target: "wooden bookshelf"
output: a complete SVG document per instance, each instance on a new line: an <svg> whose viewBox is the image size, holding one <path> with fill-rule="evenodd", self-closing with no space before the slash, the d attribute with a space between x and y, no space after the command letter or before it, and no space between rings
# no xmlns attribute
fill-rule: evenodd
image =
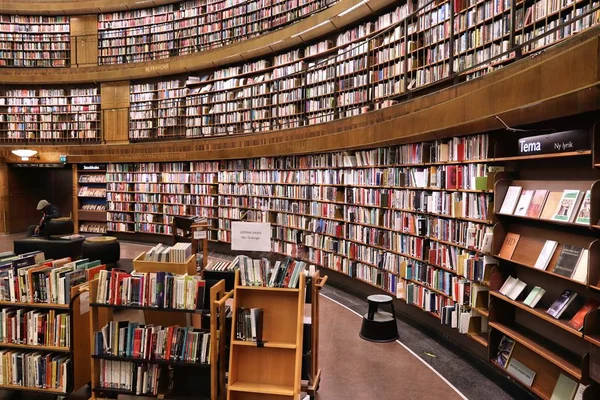
<svg viewBox="0 0 600 400"><path fill-rule="evenodd" d="M70 66L70 16L4 15L0 15L0 67L14 67L57 68Z"/></svg>
<svg viewBox="0 0 600 400"><path fill-rule="evenodd" d="M69 346L40 345L4 342L0 343L0 349L18 353L25 355L39 353L43 355L48 354L67 357L69 361L66 371L65 386L56 388L50 387L46 388L25 386L25 384L17 385L8 383L0 385L0 389L16 392L34 392L61 396L65 396L78 390L90 381L90 366L89 362L90 344L87 338L89 334L89 327L88 318L89 310L85 299L89 295L88 284L85 283L71 288L69 304L2 302L0 306L3 310L10 311L21 309L28 312L53 310L69 316L70 329Z"/></svg>
<svg viewBox="0 0 600 400"><path fill-rule="evenodd" d="M51 143L72 141L81 142L97 142L100 138L100 90L98 86L88 86L68 88L48 86L46 89L26 87L0 90L0 142L13 142L25 140L51 144Z"/></svg>
<svg viewBox="0 0 600 400"><path fill-rule="evenodd" d="M81 164L76 166L77 170L76 178L77 180L77 200L73 207L77 210L75 224L77 227L77 232L84 233L97 233L101 234L106 233L106 164Z"/></svg>
<svg viewBox="0 0 600 400"><path fill-rule="evenodd" d="M207 4L199 0L188 0L175 5L166 5L150 8L98 15L98 65L141 62L194 53L223 46L235 42L262 35L270 31L281 28L320 11L336 2L332 0L321 2L313 0L301 4L288 0L270 3L239 1L229 2L222 0Z"/></svg>
<svg viewBox="0 0 600 400"><path fill-rule="evenodd" d="M158 365L165 368L173 368L180 379L184 376L188 379L196 379L200 382L206 381L198 375L208 376L208 387L202 387L197 385L194 389L194 397L205 399L216 400L224 399L225 393L225 348L224 339L226 310L225 305L226 300L231 297L232 293L225 294L225 282L221 281L210 288L210 328L210 354L208 363L136 358L120 356L100 355L91 354L91 373L92 399L110 398L110 396L117 394L135 395L135 391L118 389L100 386L100 360L133 362L137 364ZM119 306L92 302L89 319L91 344L95 339L94 332L98 332L107 322L113 320L115 310L136 309L145 310L146 319L150 318L152 323L165 326L173 324L174 318L168 314L177 311L184 313L194 313L194 310L185 310L161 309L146 307ZM156 396L145 394L141 396L179 398L188 398L192 392L186 394L185 388L172 387L173 393L165 394L166 386L159 381L159 394ZM90 296L95 300L97 295L98 287L98 279L90 282ZM159 380L168 378L165 374L161 374Z"/></svg>
<svg viewBox="0 0 600 400"><path fill-rule="evenodd" d="M109 165L107 181L108 230L116 232L136 232L172 235L173 216L178 215L201 216L209 219L208 237L211 241L216 239L216 232L211 228L216 225L217 205L217 184L218 162L190 162L184 163L113 164Z"/></svg>
<svg viewBox="0 0 600 400"><path fill-rule="evenodd" d="M262 308L264 313L263 338L266 346L260 348L255 342L243 342L236 340L235 328L232 329L227 400L263 398L282 398L297 399L300 393L301 385L302 345L305 293L305 274L300 274L298 289L251 287L241 286L239 270L236 270L232 327L236 327L237 308Z"/></svg>

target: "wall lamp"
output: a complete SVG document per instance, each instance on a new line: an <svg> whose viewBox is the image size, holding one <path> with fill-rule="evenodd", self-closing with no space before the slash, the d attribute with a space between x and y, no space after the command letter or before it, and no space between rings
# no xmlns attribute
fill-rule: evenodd
<svg viewBox="0 0 600 400"><path fill-rule="evenodd" d="M38 154L38 150L22 149L18 149L16 150L12 150L11 153L21 158L22 161L28 161L33 157Z"/></svg>

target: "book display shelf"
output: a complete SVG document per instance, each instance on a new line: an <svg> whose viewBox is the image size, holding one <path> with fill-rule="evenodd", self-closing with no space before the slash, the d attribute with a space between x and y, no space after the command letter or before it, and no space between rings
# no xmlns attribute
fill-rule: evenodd
<svg viewBox="0 0 600 400"><path fill-rule="evenodd" d="M108 231L127 233L148 233L171 236L173 232L173 217L179 215L201 216L208 219L207 233L209 240L216 240L216 224L218 203L217 192L217 182L218 162L183 162L179 163L108 164L107 176L107 208Z"/></svg>
<svg viewBox="0 0 600 400"><path fill-rule="evenodd" d="M252 340L246 335L244 339L240 339L238 329L232 329L227 400L257 400L299 399L301 385L302 348L305 295L305 273L299 273L298 288L250 286L241 285L240 271L236 270L234 294L234 312L232 327L245 326L251 323L256 340ZM248 309L247 316L241 321L237 311L241 309L240 315L245 315L244 311ZM254 310L259 310L262 317L255 317Z"/></svg>
<svg viewBox="0 0 600 400"><path fill-rule="evenodd" d="M596 24L600 19L600 3L582 1L565 5L563 12L540 14L538 18L514 31L511 16L521 10L530 18L540 5L525 2L513 5L511 1L495 2L489 0L468 3L454 2L408 1L370 21L364 22L333 37L280 54L212 71L207 71L167 80L137 81L131 84L130 141L181 138L190 138L253 133L311 125L353 116L392 105L410 93L422 90L433 84L474 78L532 52L561 39ZM553 29L565 25L560 31Z"/></svg>
<svg viewBox="0 0 600 400"><path fill-rule="evenodd" d="M58 142L73 141L85 143L100 141L100 90L99 85L80 87L67 89L63 87L34 88L4 89L0 90L0 142L24 141L54 143Z"/></svg>
<svg viewBox="0 0 600 400"><path fill-rule="evenodd" d="M149 61L198 52L257 36L290 24L328 7L336 1L330 0L310 0L303 2L291 0L219 0L215 1L197 0L190 0L174 4L145 9L98 15L98 61L99 65L128 63Z"/></svg>
<svg viewBox="0 0 600 400"><path fill-rule="evenodd" d="M70 18L66 16L56 16L0 15L0 67L68 67L70 63L70 46L71 42L70 31Z"/></svg>
<svg viewBox="0 0 600 400"><path fill-rule="evenodd" d="M77 202L77 212L78 228L80 233L106 233L107 212L106 193L106 164L81 164L77 166L77 185L78 189Z"/></svg>
<svg viewBox="0 0 600 400"><path fill-rule="evenodd" d="M90 379L90 364L89 360L90 346L87 337L89 333L88 311L86 304L88 293L88 283L70 287L70 297L63 303L41 302L0 301L3 316L2 322L7 332L0 342L0 356L2 360L2 379L0 389L16 392L33 392L60 397L66 396L87 384ZM35 376L26 372L26 366L36 365L40 374ZM21 330L14 328L21 325Z"/></svg>
<svg viewBox="0 0 600 400"><path fill-rule="evenodd" d="M106 276L101 276L90 284L92 300L89 320L92 332L91 341L94 345L91 374L92 399L115 398L120 395L166 398L193 398L214 400L225 399L225 302L233 293L225 294L225 281L220 281L210 288L210 303L205 311L211 313L209 330L192 326L190 315L206 312L194 305L190 307L174 307L150 306L146 298L125 298L115 294L111 295L106 302L100 302L97 294L106 292L103 281ZM136 283L143 285L149 284L145 279L165 278L165 271L173 271L171 277L188 271L187 264L139 261L143 254L134 261L136 274L117 277L114 271L110 274L108 282L112 279L129 279L142 277ZM146 325L116 321L113 315L117 311L123 313L129 310L144 310ZM162 300L170 293L174 296L175 286L165 283L167 292ZM180 275L185 281L192 280L192 276ZM193 280L192 285L200 284L200 280ZM198 296L205 296L198 290Z"/></svg>

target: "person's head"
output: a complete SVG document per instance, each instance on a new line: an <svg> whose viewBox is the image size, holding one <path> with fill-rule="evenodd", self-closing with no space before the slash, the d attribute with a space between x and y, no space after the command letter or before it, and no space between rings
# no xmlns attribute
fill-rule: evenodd
<svg viewBox="0 0 600 400"><path fill-rule="evenodd" d="M38 202L37 209L39 211L43 211L51 204L46 200L41 200Z"/></svg>

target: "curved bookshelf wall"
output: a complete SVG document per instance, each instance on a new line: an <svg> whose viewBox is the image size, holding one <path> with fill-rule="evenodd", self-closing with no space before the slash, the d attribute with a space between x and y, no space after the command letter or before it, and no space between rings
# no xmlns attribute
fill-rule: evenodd
<svg viewBox="0 0 600 400"><path fill-rule="evenodd" d="M465 4L461 12L453 13L450 2L408 2L394 10L323 41L268 58L218 70L158 81L131 82L129 140L191 138L253 133L312 125L344 118L387 107L430 86L454 80L470 80L522 57L536 52L572 34L586 29L600 21L600 2L571 5L570 13L562 14L565 9L552 14L541 12L537 4L521 5L513 10L508 0L501 4L489 0ZM539 21L544 20L544 29L554 29L563 19L567 20L557 32L545 36L542 29L534 29ZM512 10L516 16L514 28L509 17ZM510 40L521 44L511 46Z"/></svg>
<svg viewBox="0 0 600 400"><path fill-rule="evenodd" d="M145 9L98 15L98 65L121 64L150 61L200 52L258 36L296 22L328 7L336 0L222 0L218 1L196 0L188 0L177 4Z"/></svg>
<svg viewBox="0 0 600 400"><path fill-rule="evenodd" d="M181 0L80 0L76 1L70 0L54 0L50 1L42 0L0 0L0 14L39 15L65 15L88 14L95 14L101 12L112 12L122 10L129 10L161 5L175 3Z"/></svg>

